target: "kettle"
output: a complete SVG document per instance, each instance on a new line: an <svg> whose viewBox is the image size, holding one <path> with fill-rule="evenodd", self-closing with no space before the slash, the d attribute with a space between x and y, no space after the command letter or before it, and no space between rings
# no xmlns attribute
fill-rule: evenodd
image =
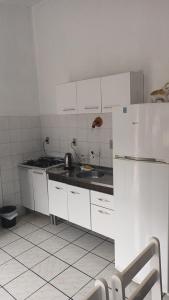
<svg viewBox="0 0 169 300"><path fill-rule="evenodd" d="M64 168L69 170L72 169L72 154L70 153L66 153L64 159Z"/></svg>

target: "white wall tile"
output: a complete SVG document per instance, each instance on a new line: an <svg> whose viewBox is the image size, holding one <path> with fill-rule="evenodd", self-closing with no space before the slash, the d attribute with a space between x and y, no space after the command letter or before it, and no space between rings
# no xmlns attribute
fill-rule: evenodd
<svg viewBox="0 0 169 300"><path fill-rule="evenodd" d="M10 156L6 156L4 160L4 158L0 158L0 166L1 170L7 169L11 169L13 166L12 157Z"/></svg>
<svg viewBox="0 0 169 300"><path fill-rule="evenodd" d="M80 141L88 141L88 137L89 139L88 134L88 130L85 128L77 128L77 139Z"/></svg>
<svg viewBox="0 0 169 300"><path fill-rule="evenodd" d="M17 166L25 159L32 159L41 156L42 152L41 130L40 125L40 117L36 116L12 116L8 117L0 117L0 161L1 175L0 194L0 198L3 198L3 204L11 204L20 206L20 188L19 183L18 170ZM2 184L2 193L3 197L1 197L1 184Z"/></svg>
<svg viewBox="0 0 169 300"><path fill-rule="evenodd" d="M50 136L50 144L45 146L48 154L59 152L61 156L68 151L72 153L76 160L76 156L71 147L71 142L73 138L77 138L77 145L76 149L78 153L78 155L83 157L83 161L88 162L89 155L89 149L95 150L96 154L95 158L89 161L91 163L99 164L100 162L108 164L107 161L109 161L111 156L112 151L109 147L109 142L112 137L112 113L105 113L103 114L90 114L68 115L55 115L41 116L42 136L43 140L46 136ZM92 128L92 123L97 116L101 116L103 120L103 126L100 128ZM99 151L100 153L100 161L99 158Z"/></svg>
<svg viewBox="0 0 169 300"><path fill-rule="evenodd" d="M14 129L12 130L16 129L20 129L21 127L21 118L17 116L10 116L9 119L8 123L9 121L9 129Z"/></svg>
<svg viewBox="0 0 169 300"><path fill-rule="evenodd" d="M77 127L84 128L88 128L89 127L88 124L88 115L86 114L80 114L78 115L77 116Z"/></svg>
<svg viewBox="0 0 169 300"><path fill-rule="evenodd" d="M8 130L0 130L0 144L3 143L9 143L10 139L9 132Z"/></svg>
<svg viewBox="0 0 169 300"><path fill-rule="evenodd" d="M9 129L9 119L10 118L1 116L0 119L0 130L5 130Z"/></svg>
<svg viewBox="0 0 169 300"><path fill-rule="evenodd" d="M0 157L2 157L9 156L10 152L10 144L8 143L4 143L6 144L0 144Z"/></svg>
<svg viewBox="0 0 169 300"><path fill-rule="evenodd" d="M10 130L9 133L10 138L10 142L20 142L22 139L21 133L21 129L12 129L14 130Z"/></svg>

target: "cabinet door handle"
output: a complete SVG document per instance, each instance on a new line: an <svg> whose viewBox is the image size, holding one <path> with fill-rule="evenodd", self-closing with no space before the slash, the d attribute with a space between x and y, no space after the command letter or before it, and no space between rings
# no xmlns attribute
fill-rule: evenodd
<svg viewBox="0 0 169 300"><path fill-rule="evenodd" d="M33 172L34 174L43 175L43 173L42 172L34 171Z"/></svg>
<svg viewBox="0 0 169 300"><path fill-rule="evenodd" d="M63 190L63 188L58 187L54 187L58 190Z"/></svg>
<svg viewBox="0 0 169 300"><path fill-rule="evenodd" d="M107 215L109 215L111 214L107 212L102 210L98 210L99 213Z"/></svg>
<svg viewBox="0 0 169 300"><path fill-rule="evenodd" d="M69 191L73 194L79 194L77 195L81 194L79 192L71 191Z"/></svg>
<svg viewBox="0 0 169 300"><path fill-rule="evenodd" d="M106 109L112 108L112 106L110 105L106 106L103 107Z"/></svg>
<svg viewBox="0 0 169 300"><path fill-rule="evenodd" d="M96 106L86 106L84 107L86 110L93 109L98 109L100 107Z"/></svg>
<svg viewBox="0 0 169 300"><path fill-rule="evenodd" d="M104 202L109 203L110 201L106 199L98 198L98 200Z"/></svg>
<svg viewBox="0 0 169 300"><path fill-rule="evenodd" d="M75 108L64 108L63 111L75 111Z"/></svg>

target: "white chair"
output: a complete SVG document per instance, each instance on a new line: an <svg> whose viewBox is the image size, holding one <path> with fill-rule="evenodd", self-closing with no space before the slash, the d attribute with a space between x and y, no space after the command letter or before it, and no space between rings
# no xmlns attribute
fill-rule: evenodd
<svg viewBox="0 0 169 300"><path fill-rule="evenodd" d="M159 242L157 238L152 238L149 245L145 249L125 268L123 272L118 272L112 276L112 286L113 300L125 300L126 295L125 292L126 287L130 284L132 280L140 270L144 267L147 262L149 262L152 270L148 274L135 291L130 295L129 300L143 300L151 289L152 296L152 300L162 300L162 288L161 269L160 246Z"/></svg>
<svg viewBox="0 0 169 300"><path fill-rule="evenodd" d="M95 281L95 286L83 300L109 300L108 284L107 283L104 279L100 279Z"/></svg>

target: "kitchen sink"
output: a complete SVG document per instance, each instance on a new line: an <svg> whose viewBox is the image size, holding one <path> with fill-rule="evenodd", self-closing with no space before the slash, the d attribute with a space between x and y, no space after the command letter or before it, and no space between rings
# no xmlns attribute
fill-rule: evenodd
<svg viewBox="0 0 169 300"><path fill-rule="evenodd" d="M80 178L99 178L104 176L104 173L100 171L94 170L90 171L82 171L76 174L77 177Z"/></svg>

